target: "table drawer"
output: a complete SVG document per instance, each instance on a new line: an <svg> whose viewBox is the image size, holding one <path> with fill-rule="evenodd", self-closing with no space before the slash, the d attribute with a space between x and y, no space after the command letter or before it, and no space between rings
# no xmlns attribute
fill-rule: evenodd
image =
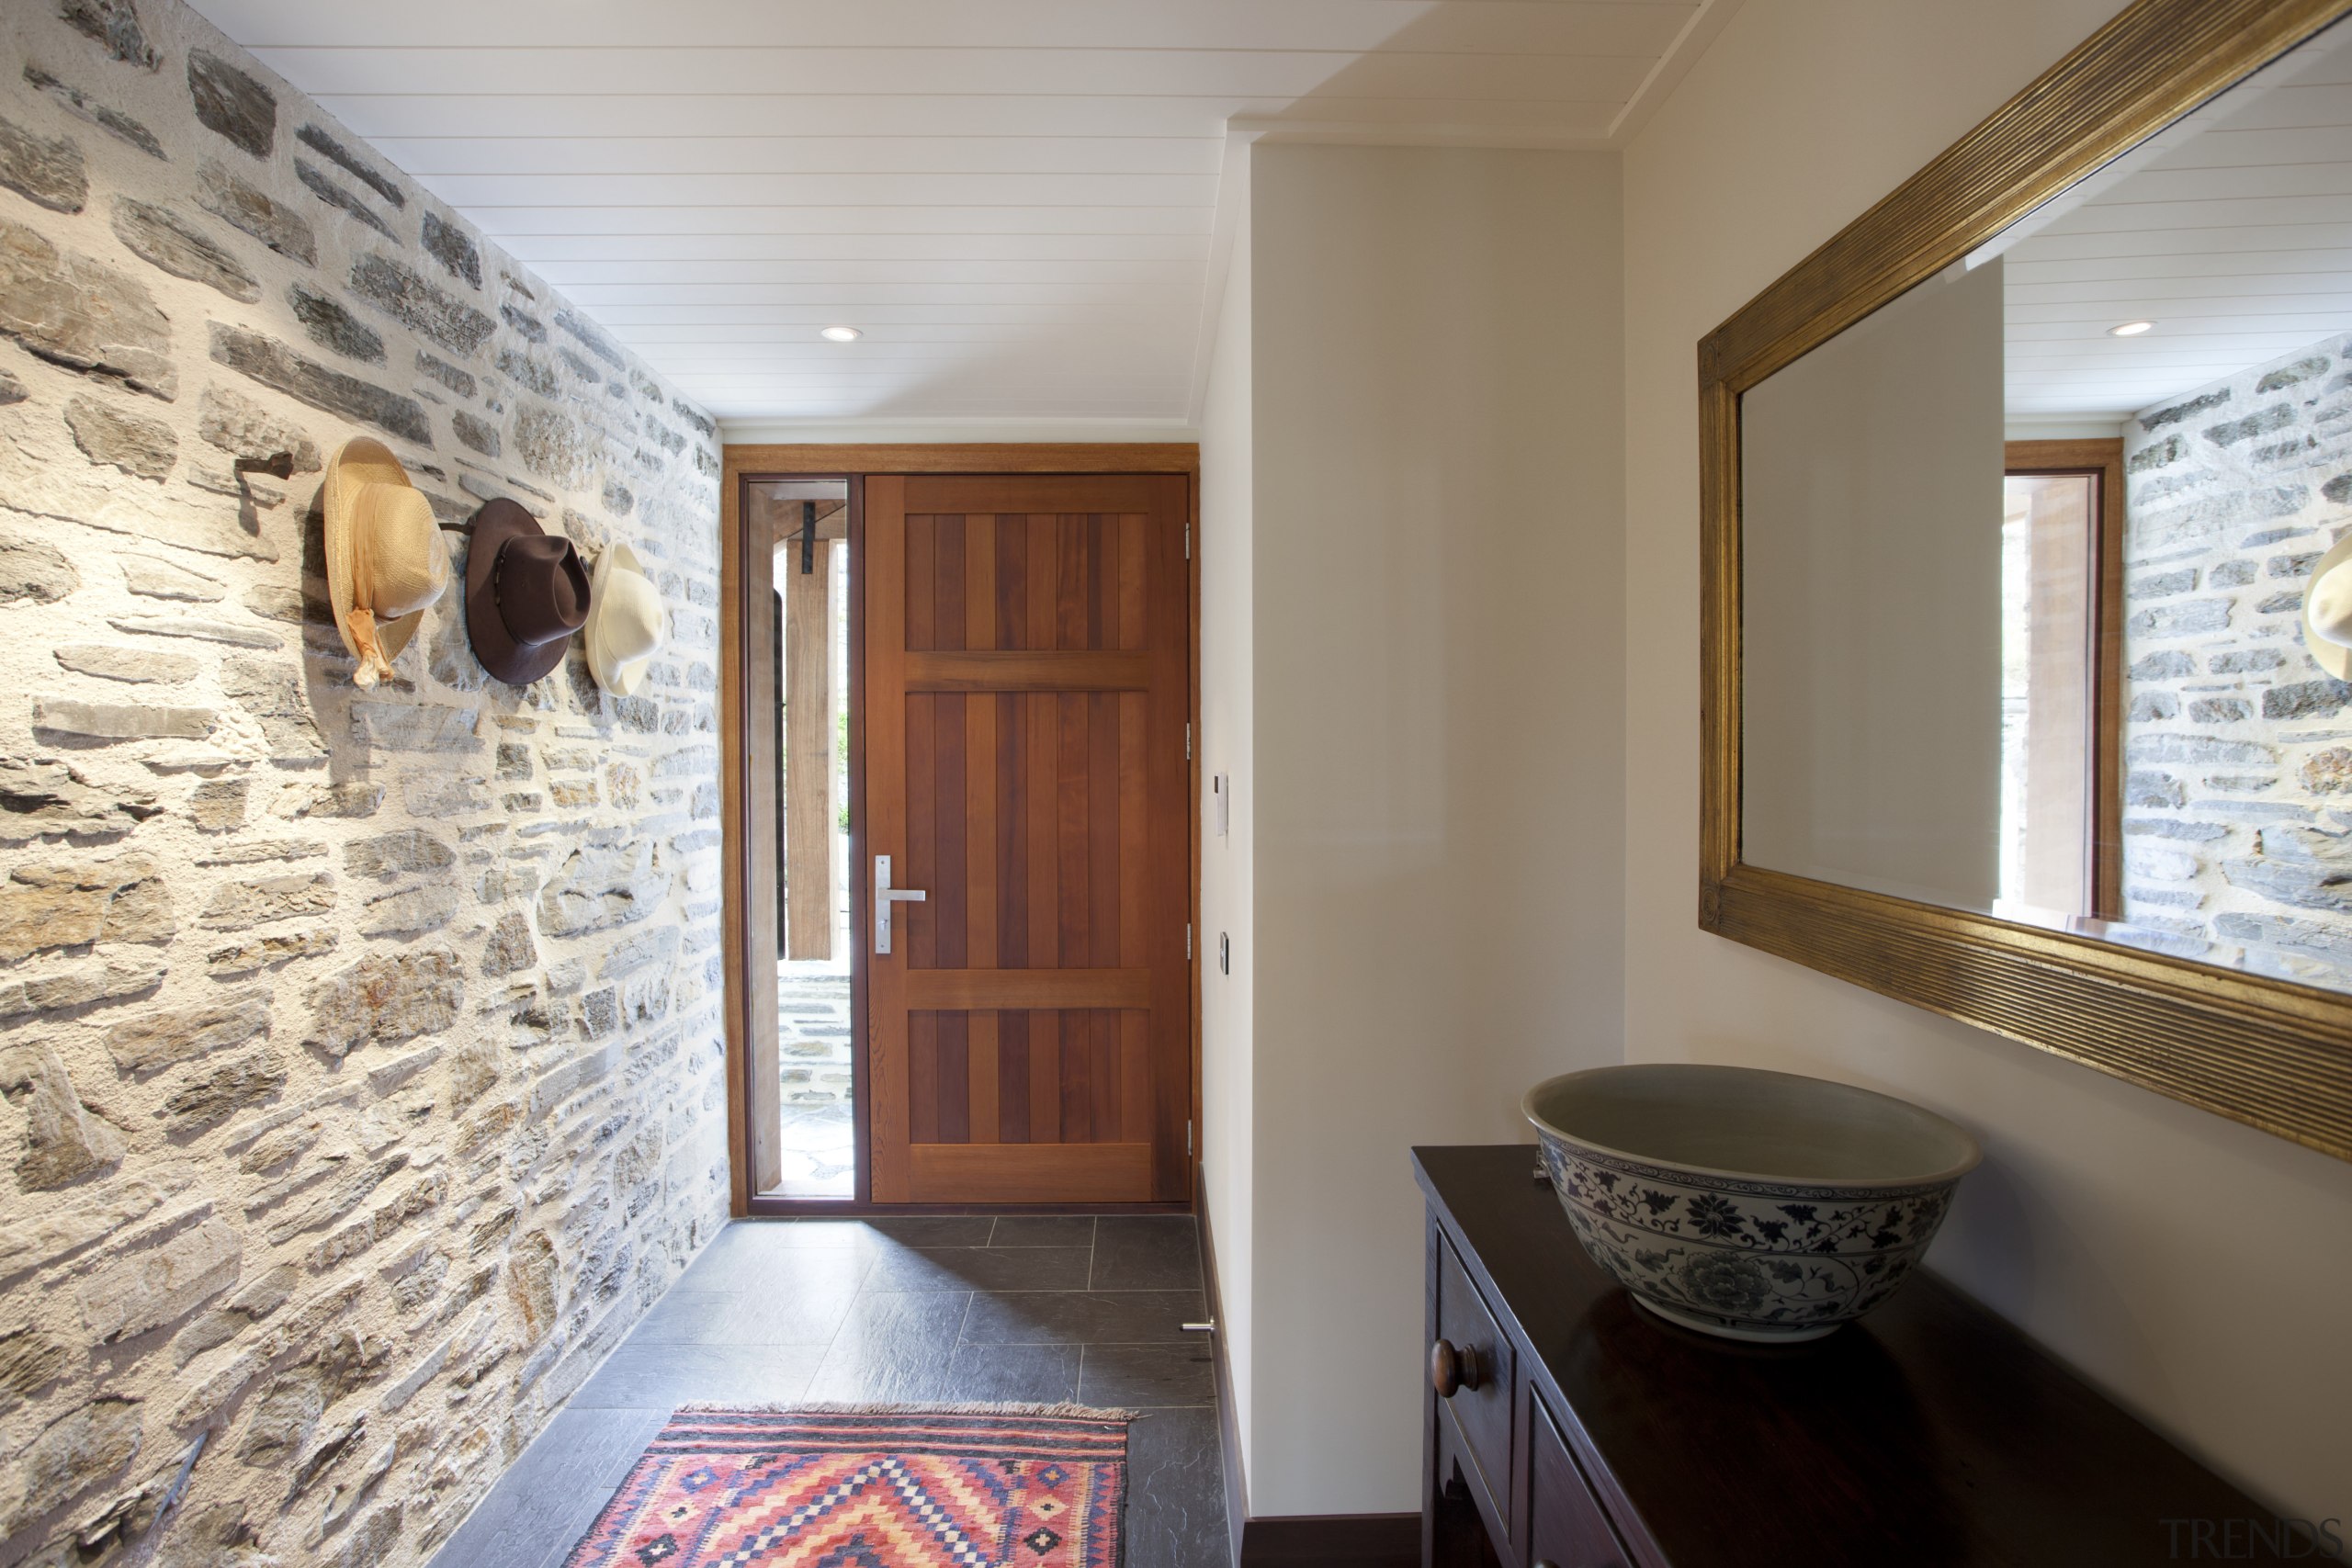
<svg viewBox="0 0 2352 1568"><path fill-rule="evenodd" d="M1438 1343L1432 1347L1430 1372L1442 1404L1457 1426L1493 1517L1508 1524L1511 1517L1512 1413L1516 1371L1514 1350L1470 1280L1450 1241L1440 1235L1437 1299Z"/></svg>
<svg viewBox="0 0 2352 1568"><path fill-rule="evenodd" d="M1627 1557L1545 1405L1531 1386L1529 1393L1529 1559L1532 1568L1627 1568Z"/></svg>

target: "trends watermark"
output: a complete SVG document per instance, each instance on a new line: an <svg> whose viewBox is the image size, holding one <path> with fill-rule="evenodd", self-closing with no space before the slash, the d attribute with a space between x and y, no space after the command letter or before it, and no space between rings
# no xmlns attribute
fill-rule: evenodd
<svg viewBox="0 0 2352 1568"><path fill-rule="evenodd" d="M2333 1517L2317 1521L2272 1517L2164 1518L2158 1521L2166 1532L2169 1560L2189 1562L2310 1560L2315 1562L2341 1562L2347 1556L2342 1521Z"/></svg>

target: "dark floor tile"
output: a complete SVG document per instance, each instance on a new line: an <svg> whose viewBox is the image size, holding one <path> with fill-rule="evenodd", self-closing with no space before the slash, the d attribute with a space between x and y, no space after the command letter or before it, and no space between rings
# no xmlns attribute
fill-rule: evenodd
<svg viewBox="0 0 2352 1568"><path fill-rule="evenodd" d="M560 1562L587 1529L636 1459L665 1422L669 1409L582 1409L575 1406L560 1411L433 1558L432 1568L538 1568L548 1561Z"/></svg>
<svg viewBox="0 0 2352 1568"><path fill-rule="evenodd" d="M925 1291L896 1293L868 1293L858 1298L805 1393L808 1399L841 1402L956 1400L949 1365L970 1298L967 1292Z"/></svg>
<svg viewBox="0 0 2352 1568"><path fill-rule="evenodd" d="M1213 1408L1148 1410L1130 1426L1125 1568L1227 1568L1232 1558L1226 1523L1217 1416Z"/></svg>
<svg viewBox="0 0 2352 1568"><path fill-rule="evenodd" d="M1082 1403L1107 1407L1196 1406L1215 1404L1214 1371L1206 1335L1193 1335L1183 1344L1117 1345L1086 1346L1077 1398Z"/></svg>
<svg viewBox="0 0 2352 1568"><path fill-rule="evenodd" d="M641 1343L633 1338L624 1342L572 1398L567 1409L652 1408L665 1412L680 1404L697 1402L763 1404L799 1400L826 1353L822 1346L726 1346Z"/></svg>
<svg viewBox="0 0 2352 1568"><path fill-rule="evenodd" d="M950 1360L949 1376L957 1401L1057 1404L1077 1399L1081 1347L1071 1345L964 1345L957 1348Z"/></svg>
<svg viewBox="0 0 2352 1568"><path fill-rule="evenodd" d="M875 1234L909 1247L985 1247L996 1221L992 1216L981 1215L876 1217L866 1222Z"/></svg>
<svg viewBox="0 0 2352 1568"><path fill-rule="evenodd" d="M977 1295L964 1325L964 1338L969 1343L1172 1343L1185 1340L1181 1324L1202 1319L1205 1308L1199 1292L984 1292Z"/></svg>
<svg viewBox="0 0 2352 1568"><path fill-rule="evenodd" d="M1097 1223L1091 1288L1097 1290L1136 1290L1201 1289L1203 1284L1194 1220L1187 1215L1102 1216Z"/></svg>
<svg viewBox="0 0 2352 1568"><path fill-rule="evenodd" d="M695 1258L682 1278L677 1288L695 1292L753 1292L782 1306L805 1302L794 1336L806 1339L808 1318L821 1320L825 1329L819 1338L829 1337L838 1314L834 1303L844 1306L865 1280L879 1255L876 1248L801 1248L766 1244L757 1239L735 1243L736 1227L729 1227L718 1240Z"/></svg>
<svg viewBox="0 0 2352 1568"><path fill-rule="evenodd" d="M865 1287L869 1292L942 1290L1042 1291L1084 1289L1088 1278L1090 1251L1082 1247L993 1248L977 1247L928 1248L893 1247L879 1254Z"/></svg>
<svg viewBox="0 0 2352 1568"><path fill-rule="evenodd" d="M997 1218L988 1245L997 1247L1091 1247L1094 1238L1095 1218L1090 1215L1010 1215Z"/></svg>

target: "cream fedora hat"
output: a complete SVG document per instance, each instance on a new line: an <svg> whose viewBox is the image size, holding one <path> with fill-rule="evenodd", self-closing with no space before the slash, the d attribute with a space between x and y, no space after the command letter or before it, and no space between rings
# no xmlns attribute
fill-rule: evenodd
<svg viewBox="0 0 2352 1568"><path fill-rule="evenodd" d="M590 615L583 632L586 657L593 674L602 687L622 696L633 693L640 682L651 656L661 646L666 616L660 595L635 552L628 545L616 543L605 550L597 564L592 586Z"/></svg>
<svg viewBox="0 0 2352 1568"><path fill-rule="evenodd" d="M447 550L427 498L412 486L402 467L387 447L371 438L356 438L346 443L327 464L322 494L325 560L331 605L345 646L358 661L353 682L366 688L392 674L391 662L413 637L425 609L445 592L451 574Z"/></svg>
<svg viewBox="0 0 2352 1568"><path fill-rule="evenodd" d="M2348 532L2316 564L2304 595L2302 610L2303 638L2307 650L2324 671L2339 680L2352 679L2352 532Z"/></svg>

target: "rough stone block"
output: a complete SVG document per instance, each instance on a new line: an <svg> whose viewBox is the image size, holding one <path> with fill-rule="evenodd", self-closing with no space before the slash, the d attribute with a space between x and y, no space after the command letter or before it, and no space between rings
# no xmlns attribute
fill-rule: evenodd
<svg viewBox="0 0 2352 1568"><path fill-rule="evenodd" d="M93 463L112 466L137 478L159 482L168 475L176 459L176 439L169 426L88 397L77 396L67 402L64 418L77 446Z"/></svg>
<svg viewBox="0 0 2352 1568"><path fill-rule="evenodd" d="M115 60L154 73L160 67L161 56L145 38L132 0L59 0L58 14L70 26L99 44Z"/></svg>
<svg viewBox="0 0 2352 1568"><path fill-rule="evenodd" d="M458 1018L464 998L463 966L454 952L445 948L409 953L373 954L310 989L307 999L312 1021L305 1043L339 1058L365 1043L389 1043L442 1032Z"/></svg>
<svg viewBox="0 0 2352 1568"><path fill-rule="evenodd" d="M481 750L477 711L443 705L401 703L378 699L360 698L350 705L354 737L371 746L387 750L428 752L470 752Z"/></svg>
<svg viewBox="0 0 2352 1568"><path fill-rule="evenodd" d="M290 820L311 818L351 819L371 818L380 807L385 793L382 785L364 781L354 781L337 784L300 786L286 793L274 810L276 815Z"/></svg>
<svg viewBox="0 0 2352 1568"><path fill-rule="evenodd" d="M51 1013L107 1002L117 1002L151 992L163 981L166 966L163 954L142 954L86 964L57 975L0 986L0 1019L13 1019L34 1013Z"/></svg>
<svg viewBox="0 0 2352 1568"><path fill-rule="evenodd" d="M434 446L430 423L422 406L413 399L324 367L259 333L216 321L211 324L211 356L215 361L314 407L370 424L426 448Z"/></svg>
<svg viewBox="0 0 2352 1568"><path fill-rule="evenodd" d="M311 163L298 157L293 161L297 180L322 201L374 230L388 239L397 240L387 221L371 209L362 197L340 185Z"/></svg>
<svg viewBox="0 0 2352 1568"><path fill-rule="evenodd" d="M459 905L459 891L455 885L430 885L377 896L366 901L358 928L368 935L413 934L438 929L454 918Z"/></svg>
<svg viewBox="0 0 2352 1568"><path fill-rule="evenodd" d="M78 254L62 252L33 229L0 219L0 330L37 356L75 370L120 380L127 387L168 400L177 395L178 371L171 352L171 325L142 286L127 276Z"/></svg>
<svg viewBox="0 0 2352 1568"><path fill-rule="evenodd" d="M69 138L47 139L4 117L0 117L0 185L15 190L37 205L62 213L79 213L87 199L87 178L80 147Z"/></svg>
<svg viewBox="0 0 2352 1568"><path fill-rule="evenodd" d="M395 181L374 167L322 127L314 122L304 124L297 133L298 141L355 176L396 209L405 208L406 195Z"/></svg>
<svg viewBox="0 0 2352 1568"><path fill-rule="evenodd" d="M35 1437L15 1465L17 1491L0 1506L0 1538L28 1530L36 1521L121 1472L138 1453L141 1438L142 1405L138 1401L110 1394L90 1400L56 1420Z"/></svg>
<svg viewBox="0 0 2352 1568"><path fill-rule="evenodd" d="M280 254L311 265L315 264L316 240L311 225L301 215L236 176L218 163L207 163L199 172L198 192L198 204Z"/></svg>
<svg viewBox="0 0 2352 1568"><path fill-rule="evenodd" d="M537 962L537 950L528 920L521 911L508 911L494 926L483 953L481 966L484 976L495 977L530 967Z"/></svg>
<svg viewBox="0 0 2352 1568"><path fill-rule="evenodd" d="M157 1245L111 1263L83 1284L78 1294L86 1325L102 1344L130 1337L184 1317L234 1281L242 1266L243 1247L237 1230L223 1220L209 1218Z"/></svg>
<svg viewBox="0 0 2352 1568"><path fill-rule="evenodd" d="M216 931L237 931L270 921L327 912L334 908L335 898L334 877L327 872L225 883L216 889L199 919L200 926Z"/></svg>
<svg viewBox="0 0 2352 1568"><path fill-rule="evenodd" d="M263 84L210 51L191 49L187 62L187 83L198 122L258 159L269 158L275 144L277 104L274 96Z"/></svg>
<svg viewBox="0 0 2352 1568"><path fill-rule="evenodd" d="M118 238L134 254L172 276L200 282L238 301L251 303L260 299L260 284L232 253L220 246L192 221L169 208L119 197L113 203L112 227Z"/></svg>
<svg viewBox="0 0 2352 1568"><path fill-rule="evenodd" d="M153 739L201 739L209 734L218 717L215 710L201 707L101 704L67 700L40 699L33 704L34 730L52 735L110 741Z"/></svg>
<svg viewBox="0 0 2352 1568"><path fill-rule="evenodd" d="M172 1122L175 1133L188 1134L206 1130L243 1110L271 1098L287 1082L288 1073L275 1053L265 1050L224 1065L181 1085L165 1098L159 1114Z"/></svg>
<svg viewBox="0 0 2352 1568"><path fill-rule="evenodd" d="M87 945L101 940L153 941L169 938L174 927L156 863L142 855L123 855L113 860L87 863L49 863L16 866L6 886L0 886L0 962L15 962L40 951Z"/></svg>
<svg viewBox="0 0 2352 1568"><path fill-rule="evenodd" d="M53 547L34 539L0 537L0 604L20 602L52 603L70 595L79 585L79 574L63 555Z"/></svg>
<svg viewBox="0 0 2352 1568"><path fill-rule="evenodd" d="M349 278L350 290L441 346L461 354L472 354L489 337L496 323L486 314L449 294L400 262L381 255L368 254L355 261Z"/></svg>
<svg viewBox="0 0 2352 1568"><path fill-rule="evenodd" d="M456 863L456 852L437 836L424 829L406 829L385 834L351 840L345 847L345 868L351 875L377 877L447 869Z"/></svg>
<svg viewBox="0 0 2352 1568"><path fill-rule="evenodd" d="M23 68L24 80L64 107L67 111L159 161L168 161L161 143L145 126L29 62Z"/></svg>
<svg viewBox="0 0 2352 1568"><path fill-rule="evenodd" d="M163 812L153 792L142 789L107 789L94 785L77 770L57 759L0 757L0 843L21 843L36 838L80 836L116 837Z"/></svg>
<svg viewBox="0 0 2352 1568"><path fill-rule="evenodd" d="M0 1053L0 1092L25 1116L25 1152L16 1167L19 1183L29 1191L61 1188L112 1168L123 1158L127 1147L118 1132L85 1110L63 1065L54 1051L45 1046L21 1045Z"/></svg>
<svg viewBox="0 0 2352 1568"><path fill-rule="evenodd" d="M337 934L331 930L314 929L299 932L266 935L211 951L207 957L208 971L216 977L230 977L334 951L339 943Z"/></svg>
<svg viewBox="0 0 2352 1568"><path fill-rule="evenodd" d="M197 1006L163 1010L116 1025L107 1037L107 1044L119 1069L127 1073L151 1072L236 1045L270 1032L270 993L255 989Z"/></svg>
<svg viewBox="0 0 2352 1568"><path fill-rule="evenodd" d="M385 364L386 357L384 339L334 299L296 283L289 288L288 298L295 316L304 326L312 342L352 359L369 364Z"/></svg>

